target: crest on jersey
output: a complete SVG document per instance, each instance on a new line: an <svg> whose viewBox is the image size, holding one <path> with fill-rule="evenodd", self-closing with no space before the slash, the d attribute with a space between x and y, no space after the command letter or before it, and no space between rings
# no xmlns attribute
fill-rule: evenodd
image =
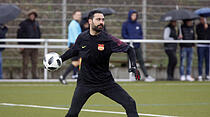
<svg viewBox="0 0 210 117"><path fill-rule="evenodd" d="M104 49L104 44L98 44L98 49L99 51L103 51Z"/></svg>

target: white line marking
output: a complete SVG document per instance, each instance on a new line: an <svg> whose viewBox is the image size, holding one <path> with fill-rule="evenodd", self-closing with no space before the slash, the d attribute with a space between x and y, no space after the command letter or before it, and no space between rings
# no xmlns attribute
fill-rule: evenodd
<svg viewBox="0 0 210 117"><path fill-rule="evenodd" d="M181 83L183 82L177 83L160 83L156 82L158 83L118 83L122 86L131 86L129 85L136 86L152 86L150 85L155 86L201 86L208 85L206 86L210 85L210 82L206 83L208 82L204 83Z"/></svg>
<svg viewBox="0 0 210 117"><path fill-rule="evenodd" d="M0 105L9 106L14 106L25 107L40 108L48 109L61 110L68 110L68 108L53 107L46 106L32 105L18 104L4 103L0 103ZM103 113L116 114L121 114L125 115L127 113L123 112L118 112L110 111L96 110L83 109L80 111L91 112ZM149 114L138 113L138 115L143 116L159 117L179 117L177 116L173 116L163 115Z"/></svg>
<svg viewBox="0 0 210 117"><path fill-rule="evenodd" d="M63 87L70 86L68 87L77 86L74 84L63 85L61 84L0 84L0 88L1 86L4 87L2 86L7 87L5 86L14 87L49 87L47 86L57 87L55 86Z"/></svg>
<svg viewBox="0 0 210 117"><path fill-rule="evenodd" d="M206 86L210 85L210 81L209 83L118 83L122 86L152 86L150 85L155 86L201 86L208 85ZM43 86L43 87L48 86L64 86L62 87L70 86L68 87L76 86L76 84L74 83L70 84L70 82L68 85L56 84L29 84L31 83L27 84L23 83L25 84L6 84L0 83L0 87L3 86L12 86L17 87L15 86L19 87L26 86L27 88L27 86L31 87L30 86L34 87L38 87Z"/></svg>

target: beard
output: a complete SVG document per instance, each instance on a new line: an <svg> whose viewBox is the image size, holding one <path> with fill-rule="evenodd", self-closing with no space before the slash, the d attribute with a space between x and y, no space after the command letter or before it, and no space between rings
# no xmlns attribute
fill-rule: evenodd
<svg viewBox="0 0 210 117"><path fill-rule="evenodd" d="M96 27L93 23L92 28L93 30L97 32L101 32L103 30L104 26L103 24L97 25Z"/></svg>

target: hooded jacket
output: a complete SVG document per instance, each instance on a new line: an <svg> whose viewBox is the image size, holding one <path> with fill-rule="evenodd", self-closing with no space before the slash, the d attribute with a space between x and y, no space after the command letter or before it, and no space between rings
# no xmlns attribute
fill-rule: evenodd
<svg viewBox="0 0 210 117"><path fill-rule="evenodd" d="M126 22L123 23L122 28L122 37L125 39L143 39L143 35L142 31L141 24L137 22L138 16L137 14L137 17L135 21L133 21L131 20L131 16L133 13L137 13L138 14L137 11L135 10L130 10L128 14L128 18ZM139 48L140 46L140 44L138 43L134 43L133 46L134 44L134 48Z"/></svg>

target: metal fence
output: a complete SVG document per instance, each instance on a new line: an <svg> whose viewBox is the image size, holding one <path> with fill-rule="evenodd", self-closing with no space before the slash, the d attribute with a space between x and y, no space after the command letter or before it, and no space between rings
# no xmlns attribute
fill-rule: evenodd
<svg viewBox="0 0 210 117"><path fill-rule="evenodd" d="M66 49L67 47L68 46L61 44L63 43L67 43L67 39L1 39L0 42L3 42L10 43L10 44L5 44L0 45L0 47L7 48L35 48L44 49L44 55L48 53L48 49ZM140 40L136 39L130 40L126 40L122 39L123 42L130 43L131 46L134 43L152 43L156 44L171 43L210 43L210 41L204 40L150 40L152 39L144 40ZM1 81L5 82L6 81L40 81L58 81L56 80L49 80L48 77L48 72L45 68L44 73L44 79L34 80L0 80ZM16 43L18 42L38 42L43 43L40 45L20 45ZM135 78L131 75L128 76L131 78L127 79L117 79L117 81L133 81L134 79ZM52 44L52 43L56 43L57 44ZM72 80L70 81L74 81L76 80ZM210 49L210 44L209 47ZM11 43L13 43L12 45ZM210 59L209 60L210 62Z"/></svg>

